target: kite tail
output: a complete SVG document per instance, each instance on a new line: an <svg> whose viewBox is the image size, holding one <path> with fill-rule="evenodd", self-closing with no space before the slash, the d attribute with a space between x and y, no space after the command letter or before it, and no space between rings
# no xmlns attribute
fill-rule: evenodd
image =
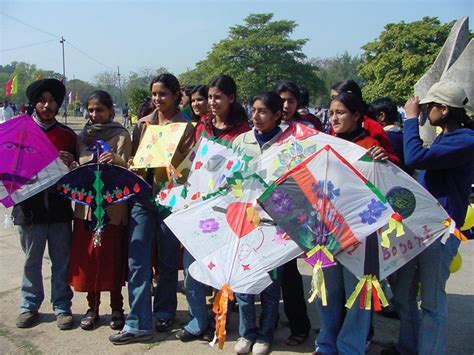
<svg viewBox="0 0 474 355"><path fill-rule="evenodd" d="M324 275L322 268L322 261L318 260L314 266L312 274L312 292L310 298L308 299L309 303L312 303L317 295L320 294L321 301L323 306L327 306L327 299L325 282Z"/></svg>
<svg viewBox="0 0 474 355"><path fill-rule="evenodd" d="M388 237L388 235L394 231L396 231L396 237L399 237L404 235L405 233L404 228L402 222L403 218L399 213L395 213L393 214L392 214L389 220L388 228L384 231L381 234L381 246L385 248L389 248L390 246L390 241Z"/></svg>
<svg viewBox="0 0 474 355"><path fill-rule="evenodd" d="M456 223L451 218L447 218L444 222L445 227L450 229L450 234L452 234L461 241L466 241L469 239L457 228L456 227Z"/></svg>
<svg viewBox="0 0 474 355"><path fill-rule="evenodd" d="M218 343L218 347L222 350L224 345L226 334L226 326L228 301L234 299L234 295L228 284L224 284L217 294L214 301L213 308L213 312L215 313L216 321L216 327L214 339L210 344L211 346L215 346L216 340Z"/></svg>
<svg viewBox="0 0 474 355"><path fill-rule="evenodd" d="M95 231L93 238L93 244L94 248L102 246L101 245L101 237L104 227L102 226L100 226L96 228Z"/></svg>
<svg viewBox="0 0 474 355"><path fill-rule="evenodd" d="M12 218L6 211L5 214L3 225L4 229L8 229L12 227L13 227L13 223Z"/></svg>
<svg viewBox="0 0 474 355"><path fill-rule="evenodd" d="M359 294L361 294L360 301L360 309L371 310L372 308L372 301L373 303L373 308L375 311L379 311L383 308L381 306L388 307L388 302L382 290L380 283L374 275L365 275L359 282L356 286L354 291L347 301L345 305L347 308L351 308L355 302Z"/></svg>

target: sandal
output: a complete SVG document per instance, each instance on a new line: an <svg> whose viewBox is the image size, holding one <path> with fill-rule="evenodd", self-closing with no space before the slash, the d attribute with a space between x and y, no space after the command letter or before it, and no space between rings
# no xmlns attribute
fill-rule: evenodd
<svg viewBox="0 0 474 355"><path fill-rule="evenodd" d="M125 317L123 311L112 311L111 319L110 324L110 328L114 330L122 330L125 324Z"/></svg>
<svg viewBox="0 0 474 355"><path fill-rule="evenodd" d="M98 312L94 310L90 309L88 309L86 313L82 319L81 318L80 327L84 330L93 330L96 326L100 319Z"/></svg>
<svg viewBox="0 0 474 355"><path fill-rule="evenodd" d="M291 346L296 346L300 345L304 343L308 336L308 334L305 334L301 335L290 335L285 342L286 345Z"/></svg>

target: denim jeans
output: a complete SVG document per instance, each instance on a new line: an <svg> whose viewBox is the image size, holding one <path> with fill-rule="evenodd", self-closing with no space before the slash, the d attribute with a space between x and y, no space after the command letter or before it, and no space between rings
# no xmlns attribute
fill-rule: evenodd
<svg viewBox="0 0 474 355"><path fill-rule="evenodd" d="M196 335L200 335L208 329L209 325L209 316L206 301L206 292L207 286L196 280L190 275L189 270L190 265L194 262L194 258L186 249L183 256L184 284L186 291L186 297L188 304L188 309L190 320L184 327L189 333Z"/></svg>
<svg viewBox="0 0 474 355"><path fill-rule="evenodd" d="M272 343L274 330L278 319L281 282L280 275L276 280L260 293L261 307L261 312L259 322L259 327L257 327L256 318L255 295L249 294L236 294L236 298L239 306L239 335L253 342L257 340L261 340L268 343Z"/></svg>
<svg viewBox="0 0 474 355"><path fill-rule="evenodd" d="M28 311L38 311L44 299L44 292L42 272L42 264L46 243L48 244L48 251L51 261L51 300L55 314L67 313L71 311L71 307L73 294L68 282L68 271L72 234L71 222L64 223L42 224L19 226L20 241L22 249L25 254L25 259L22 283L21 286L21 308L20 313L24 313Z"/></svg>
<svg viewBox="0 0 474 355"><path fill-rule="evenodd" d="M360 293L350 310L345 307L346 300L351 296L359 280L353 274L340 264L323 269L327 292L327 306L323 306L319 297L317 300L317 307L320 319L320 332L315 342L316 352L320 352L324 354L365 354L365 346L371 321L371 317L372 311L360 309Z"/></svg>
<svg viewBox="0 0 474 355"><path fill-rule="evenodd" d="M163 223L164 214L159 212L151 201L135 198L132 202L132 207L129 228L129 240L128 263L129 268L128 283L130 313L127 316L124 331L140 335L151 334L153 326L153 312L159 318L174 318L177 305L177 297L176 292L178 271L177 258L179 243L176 238ZM157 235L157 227L159 227L158 243L159 253L159 265L160 273L152 311L151 294L151 277L153 240Z"/></svg>
<svg viewBox="0 0 474 355"><path fill-rule="evenodd" d="M443 246L440 239L432 244L414 259L402 267L397 273L396 281L392 288L394 295L394 300L400 319L400 332L397 350L403 354L444 354L446 350L447 326L447 297L445 289L446 283L450 273L449 268L452 260L457 252L460 242L457 238L451 235ZM421 283L421 319L417 304L417 297L418 283Z"/></svg>

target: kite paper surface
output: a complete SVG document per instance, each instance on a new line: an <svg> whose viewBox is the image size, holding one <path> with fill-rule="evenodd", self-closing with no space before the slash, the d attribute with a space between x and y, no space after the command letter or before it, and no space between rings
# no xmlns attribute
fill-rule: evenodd
<svg viewBox="0 0 474 355"><path fill-rule="evenodd" d="M146 168L169 167L184 132L187 126L187 123L172 123L165 125L149 125L146 130L133 161L133 168Z"/></svg>
<svg viewBox="0 0 474 355"><path fill-rule="evenodd" d="M257 294L264 290L272 281L268 273L279 266L301 254L301 249L278 228L272 222L256 203L256 198L264 191L265 187L259 179L252 178L242 181L242 197L235 197L233 192L229 192L225 195L218 195L207 200L195 202L188 208L172 214L164 221L196 260L189 269L192 276L197 280L218 289L222 289L223 285L228 285L233 292L252 294Z"/></svg>
<svg viewBox="0 0 474 355"><path fill-rule="evenodd" d="M384 228L377 233L379 243L375 253L371 257L378 257L378 270L372 270L371 273L377 275L380 279L384 279L419 254L438 238L449 235L451 223L448 214L431 194L410 176L397 166L389 162L380 163L369 159L362 159L354 163L354 167L375 184L378 189L383 193L395 212L401 215L404 232L399 238L395 232L388 234L389 244L388 249L381 245ZM367 266L366 253L366 241L361 241L363 243L355 245L335 257L357 277L361 277L368 272L363 267Z"/></svg>
<svg viewBox="0 0 474 355"><path fill-rule="evenodd" d="M386 225L393 211L384 196L365 178L346 161L330 146L326 146L282 177L259 198L259 202L275 222L308 254L321 246L325 246L330 253L334 255L358 243L382 226Z"/></svg>
<svg viewBox="0 0 474 355"><path fill-rule="evenodd" d="M246 168L246 158L238 155L230 148L213 140L203 137L193 151L177 169L180 172L184 175L188 175L187 182L183 185L175 185L175 181L170 181L167 186L158 193L156 200L159 204L170 207L174 212L187 206L192 202L199 200L204 195L215 192L225 184L227 178ZM182 170L186 169L190 169L188 173Z"/></svg>
<svg viewBox="0 0 474 355"><path fill-rule="evenodd" d="M249 170L253 172L257 172L267 183L271 183L286 173L320 149L327 145L329 145L350 162L356 161L366 153L365 149L353 143L323 133L300 124L292 123L272 146L268 149L260 156L252 160L249 164Z"/></svg>
<svg viewBox="0 0 474 355"><path fill-rule="evenodd" d="M42 191L51 186L69 171L69 170L59 157L59 152L39 126L30 116L24 115L12 119L0 125L0 202L7 208L12 206Z"/></svg>

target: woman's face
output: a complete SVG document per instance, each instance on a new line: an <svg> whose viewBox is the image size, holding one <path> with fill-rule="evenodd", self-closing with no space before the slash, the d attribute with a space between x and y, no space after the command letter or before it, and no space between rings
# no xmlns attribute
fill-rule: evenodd
<svg viewBox="0 0 474 355"><path fill-rule="evenodd" d="M283 101L283 106L282 119L286 121L294 117L296 113L298 104L297 98L289 91L284 91L279 93L280 96Z"/></svg>
<svg viewBox="0 0 474 355"><path fill-rule="evenodd" d="M157 110L161 112L165 112L174 111L176 108L175 103L178 97L178 93L174 93L169 89L161 82L157 82L152 85L152 91L151 89L152 97L152 102L154 106Z"/></svg>
<svg viewBox="0 0 474 355"><path fill-rule="evenodd" d="M432 103L428 103L427 105L428 119L431 125L434 126L443 126L444 117L447 115L449 110L447 106L442 104Z"/></svg>
<svg viewBox="0 0 474 355"><path fill-rule="evenodd" d="M208 99L200 94L199 92L196 92L191 95L191 105L194 112L197 116L201 117L207 113L208 109Z"/></svg>
<svg viewBox="0 0 474 355"><path fill-rule="evenodd" d="M99 102L100 101L96 98L92 98L94 99L89 100L87 108L91 122L96 123L101 123L101 124L109 122L113 116L113 110L111 107L110 109L106 106Z"/></svg>
<svg viewBox="0 0 474 355"><path fill-rule="evenodd" d="M268 108L265 105L261 100L257 100L253 103L252 110L252 120L255 128L259 133L263 133L268 132L274 129L276 125L277 120L281 118L281 110L274 113Z"/></svg>
<svg viewBox="0 0 474 355"><path fill-rule="evenodd" d="M331 101L333 99L338 95L340 94L334 89L331 89L330 92L330 97Z"/></svg>
<svg viewBox="0 0 474 355"><path fill-rule="evenodd" d="M216 87L210 87L208 91L208 99L210 108L213 115L222 118L226 119L230 111L230 106L234 101L235 97L233 95L229 96L227 95Z"/></svg>
<svg viewBox="0 0 474 355"><path fill-rule="evenodd" d="M358 125L358 121L360 117L360 113L358 112L353 113L347 109L347 108L343 103L339 101L333 100L330 105L329 112L329 117L331 121L332 126L336 134L347 133L353 132L357 129Z"/></svg>

